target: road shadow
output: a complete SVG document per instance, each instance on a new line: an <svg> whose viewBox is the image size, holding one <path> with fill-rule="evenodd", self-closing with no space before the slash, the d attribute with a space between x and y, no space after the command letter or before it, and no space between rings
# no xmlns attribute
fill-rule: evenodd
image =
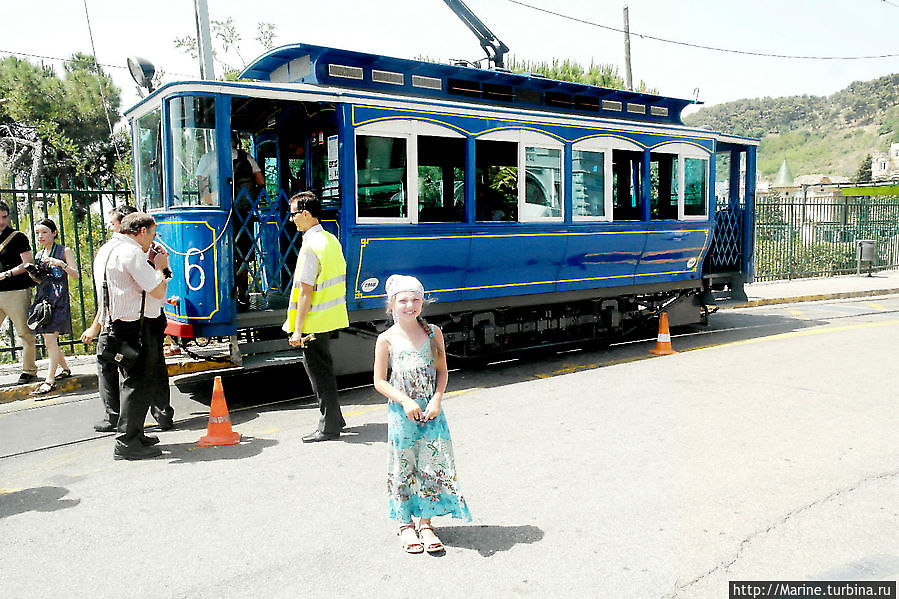
<svg viewBox="0 0 899 599"><path fill-rule="evenodd" d="M25 489L0 495L0 519L30 511L43 512L50 512L74 507L80 504L81 499L67 499L63 498L71 491L65 487L44 486Z"/></svg>
<svg viewBox="0 0 899 599"><path fill-rule="evenodd" d="M458 369L450 374L450 390L454 392L499 387L541 378L549 378L582 371L598 369L622 363L659 358L648 351L656 345L656 335L648 336L648 330L636 332L605 347L597 347L596 343L557 349L543 348L525 353L510 359L477 366L460 364ZM716 316L710 326L697 325L678 327L671 329L673 349L681 352L778 335L827 324L826 320L804 319L779 315L744 313L730 310Z"/></svg>
<svg viewBox="0 0 899 599"><path fill-rule="evenodd" d="M470 525L472 526L461 526L437 527L437 533L445 546L475 550L483 557L490 557L499 552L507 551L518 544L531 544L541 541L545 535L544 531L538 527L530 525L513 526Z"/></svg>
<svg viewBox="0 0 899 599"><path fill-rule="evenodd" d="M387 439L387 424L379 422L370 422L363 425L344 428L339 440L348 443L369 445L377 443L386 443Z"/></svg>
<svg viewBox="0 0 899 599"><path fill-rule="evenodd" d="M159 447L165 452L162 458L170 460L170 464L181 464L244 459L255 457L265 449L279 444L278 440L246 436L242 436L240 443L235 445L211 447L200 447L193 443L160 444Z"/></svg>
<svg viewBox="0 0 899 599"><path fill-rule="evenodd" d="M496 361L451 361L450 391L454 393L499 387L541 378L548 378L585 370L593 370L626 362L659 358L648 352L656 345L657 331L650 329L656 325L654 319L646 326L608 344L597 342L584 342L563 347L541 347L510 358L498 356ZM238 370L223 375L223 385L233 423L244 422L272 409L317 409L305 372L294 364L243 373ZM681 352L772 336L827 324L827 319L809 319L777 314L763 314L739 310L723 310L711 316L709 326L694 325L672 328L672 345L676 351ZM342 406L364 406L384 403L386 399L371 388L371 373L338 377ZM180 381L177 385L182 392L189 392L191 399L204 405L210 405L212 379L191 378ZM200 430L206 426L205 416L195 411L198 420L178 424L180 428ZM375 441L367 433L361 433L356 442L365 443Z"/></svg>

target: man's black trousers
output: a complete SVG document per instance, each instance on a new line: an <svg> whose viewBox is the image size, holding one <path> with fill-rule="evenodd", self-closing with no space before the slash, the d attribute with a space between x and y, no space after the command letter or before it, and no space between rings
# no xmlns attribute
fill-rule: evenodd
<svg viewBox="0 0 899 599"><path fill-rule="evenodd" d="M338 400L338 390L330 350L331 332L315 333L315 339L306 343L303 352L303 363L318 401L321 414L318 430L325 434L339 433L346 423L342 415Z"/></svg>
<svg viewBox="0 0 899 599"><path fill-rule="evenodd" d="M119 368L120 382L120 412L117 441L127 444L133 444L143 432L146 416L151 405L161 401L159 396L164 396L168 404L169 386L163 351L165 316L161 315L157 318L144 318L142 327L139 321L114 321L111 326L114 335L140 348L138 360L129 368Z"/></svg>

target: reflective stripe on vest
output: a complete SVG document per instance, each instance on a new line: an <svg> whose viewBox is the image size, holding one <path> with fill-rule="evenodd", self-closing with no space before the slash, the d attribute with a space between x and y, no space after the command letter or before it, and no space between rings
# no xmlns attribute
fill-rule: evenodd
<svg viewBox="0 0 899 599"><path fill-rule="evenodd" d="M308 245L318 258L320 268L313 287L310 310L303 324L302 333L318 333L336 330L348 326L348 317L346 309L346 265L340 244L336 237L327 231L324 231L304 238L303 243ZM295 329L301 286L295 275L291 291L286 322L282 328L291 334ZM302 265L298 262L296 272L300 271Z"/></svg>

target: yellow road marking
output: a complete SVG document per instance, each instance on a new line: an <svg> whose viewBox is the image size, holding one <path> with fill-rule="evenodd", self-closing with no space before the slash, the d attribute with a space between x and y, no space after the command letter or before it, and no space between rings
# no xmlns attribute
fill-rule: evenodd
<svg viewBox="0 0 899 599"><path fill-rule="evenodd" d="M802 311L794 309L795 308L788 308L787 311L790 315L797 317L802 318L804 314L803 313Z"/></svg>
<svg viewBox="0 0 899 599"><path fill-rule="evenodd" d="M883 305L873 302L862 302L866 305L875 309L880 310L886 310L886 309Z"/></svg>
<svg viewBox="0 0 899 599"><path fill-rule="evenodd" d="M899 325L899 320L893 320L876 323L866 323L833 327L823 327L778 334L750 339L742 340L704 347L685 351L700 351L738 345L751 344L774 340L847 331L886 326L892 326Z"/></svg>

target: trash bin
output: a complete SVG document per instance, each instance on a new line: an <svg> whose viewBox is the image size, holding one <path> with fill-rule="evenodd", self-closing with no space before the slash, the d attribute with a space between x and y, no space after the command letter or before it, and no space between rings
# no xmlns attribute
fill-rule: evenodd
<svg viewBox="0 0 899 599"><path fill-rule="evenodd" d="M862 262L868 262L868 276L871 276L871 270L876 259L876 241L872 240L866 240L856 239L857 249L857 274L861 274Z"/></svg>

